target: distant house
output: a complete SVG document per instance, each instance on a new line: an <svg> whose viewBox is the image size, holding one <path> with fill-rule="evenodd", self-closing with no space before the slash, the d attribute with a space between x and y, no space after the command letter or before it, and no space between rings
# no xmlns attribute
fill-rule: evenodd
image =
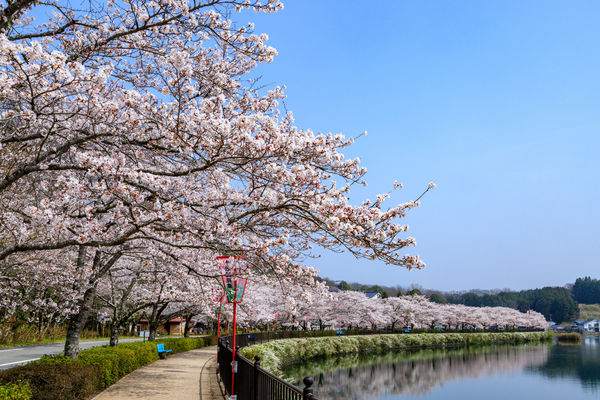
<svg viewBox="0 0 600 400"><path fill-rule="evenodd" d="M335 286L330 286L329 288L329 292L335 292L335 293L343 291L341 289Z"/></svg>
<svg viewBox="0 0 600 400"><path fill-rule="evenodd" d="M585 320L576 320L571 327L572 331L577 331L581 333L585 333L600 332L600 321L595 319L589 319Z"/></svg>
<svg viewBox="0 0 600 400"><path fill-rule="evenodd" d="M378 292L366 292L365 295L367 298L372 299L381 299L382 297L380 293Z"/></svg>
<svg viewBox="0 0 600 400"><path fill-rule="evenodd" d="M584 322L583 327L583 332L600 332L600 321L595 319L589 319Z"/></svg>
<svg viewBox="0 0 600 400"><path fill-rule="evenodd" d="M182 335L184 334L185 326L185 322L186 320L182 318L175 318L170 320L169 320L167 324L165 324L165 327L167 331L168 335Z"/></svg>
<svg viewBox="0 0 600 400"><path fill-rule="evenodd" d="M174 318L159 326L157 330L159 334L176 335L183 335L185 330L185 324L186 320L183 318ZM137 328L138 332L143 332L149 330L149 321L145 318L141 318L137 324Z"/></svg>

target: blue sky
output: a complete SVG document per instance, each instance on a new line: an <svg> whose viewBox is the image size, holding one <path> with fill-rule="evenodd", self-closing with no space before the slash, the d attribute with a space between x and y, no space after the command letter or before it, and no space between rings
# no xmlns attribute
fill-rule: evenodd
<svg viewBox="0 0 600 400"><path fill-rule="evenodd" d="M372 261L357 260L348 255L327 254L311 263L326 277L351 281L408 286L412 284L443 290L510 288L519 289L565 284L585 275L600 277L600 134L600 30L598 23L600 3L593 1L562 2L546 1L441 1L419 2L397 1L338 1L288 0L283 11L272 16L246 13L234 17L241 23L254 20L257 32L269 33L270 43L280 51L274 63L259 68L263 84L287 86L286 108L293 111L299 127L354 136L366 129L369 133L345 153L350 157L359 156L368 170L369 187L353 191L354 202L388 191L395 179L406 187L392 196L392 203L415 199L431 180L438 185L405 220L418 244L410 253L420 255L427 263L426 270L410 271Z"/></svg>

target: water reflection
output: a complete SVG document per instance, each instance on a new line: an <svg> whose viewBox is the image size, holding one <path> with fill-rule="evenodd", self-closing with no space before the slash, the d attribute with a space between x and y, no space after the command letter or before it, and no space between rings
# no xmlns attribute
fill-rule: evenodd
<svg viewBox="0 0 600 400"><path fill-rule="evenodd" d="M583 341L581 345L558 345L553 347L548 361L542 365L528 368L528 371L548 377L552 379L566 379L579 381L584 389L589 391L596 392L600 390L600 338L597 336L584 336Z"/></svg>
<svg viewBox="0 0 600 400"><path fill-rule="evenodd" d="M424 394L449 381L506 373L517 370L540 368L547 363L552 348L548 346L521 346L515 347L499 346L473 348L424 350L409 352L390 353L382 356L354 355L330 358L288 368L284 374L286 379L299 383L304 376L311 375L315 378L314 390L320 400L335 399L351 399L355 400L370 399L388 395L399 394L409 395Z"/></svg>

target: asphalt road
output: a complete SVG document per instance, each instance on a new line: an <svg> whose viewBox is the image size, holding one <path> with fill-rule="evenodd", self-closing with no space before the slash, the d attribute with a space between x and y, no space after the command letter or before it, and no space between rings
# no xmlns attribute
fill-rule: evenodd
<svg viewBox="0 0 600 400"><path fill-rule="evenodd" d="M55 343L7 348L0 347L0 370L6 369L32 361L36 360L47 354L48 355L59 354L63 352L64 348L64 342ZM97 340L93 341L80 341L80 349L85 349L96 346L100 346L109 344L109 340ZM140 338L131 338L129 339L120 339L119 342L123 343L143 340Z"/></svg>

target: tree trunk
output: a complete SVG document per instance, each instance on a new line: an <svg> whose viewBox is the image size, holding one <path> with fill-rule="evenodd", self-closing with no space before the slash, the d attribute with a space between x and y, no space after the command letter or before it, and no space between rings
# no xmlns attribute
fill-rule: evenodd
<svg viewBox="0 0 600 400"><path fill-rule="evenodd" d="M157 322L150 322L149 324L149 328L148 341L154 341L156 340L156 336L158 324Z"/></svg>
<svg viewBox="0 0 600 400"><path fill-rule="evenodd" d="M194 315L187 315L184 329L184 337L187 338L190 336L190 331L192 326L191 320L193 316Z"/></svg>
<svg viewBox="0 0 600 400"><path fill-rule="evenodd" d="M68 320L68 326L64 350L64 356L75 359L78 358L80 337L84 328L93 305L96 292L95 287L90 287L85 293L77 314L71 315Z"/></svg>
<svg viewBox="0 0 600 400"><path fill-rule="evenodd" d="M156 333L158 325L158 317L157 315L158 307L155 303L152 307L152 312L149 318L148 319L148 331L149 329L148 337L148 341L155 341L156 339Z"/></svg>
<svg viewBox="0 0 600 400"><path fill-rule="evenodd" d="M152 306L152 312L149 318L149 334L148 341L155 341L156 337L157 330L159 323L160 317L162 313L165 309L169 303L164 303L159 307L157 303Z"/></svg>
<svg viewBox="0 0 600 400"><path fill-rule="evenodd" d="M114 322L113 323L112 327L111 325L110 340L110 346L115 348L118 344L119 338L119 332L120 328L118 324Z"/></svg>

